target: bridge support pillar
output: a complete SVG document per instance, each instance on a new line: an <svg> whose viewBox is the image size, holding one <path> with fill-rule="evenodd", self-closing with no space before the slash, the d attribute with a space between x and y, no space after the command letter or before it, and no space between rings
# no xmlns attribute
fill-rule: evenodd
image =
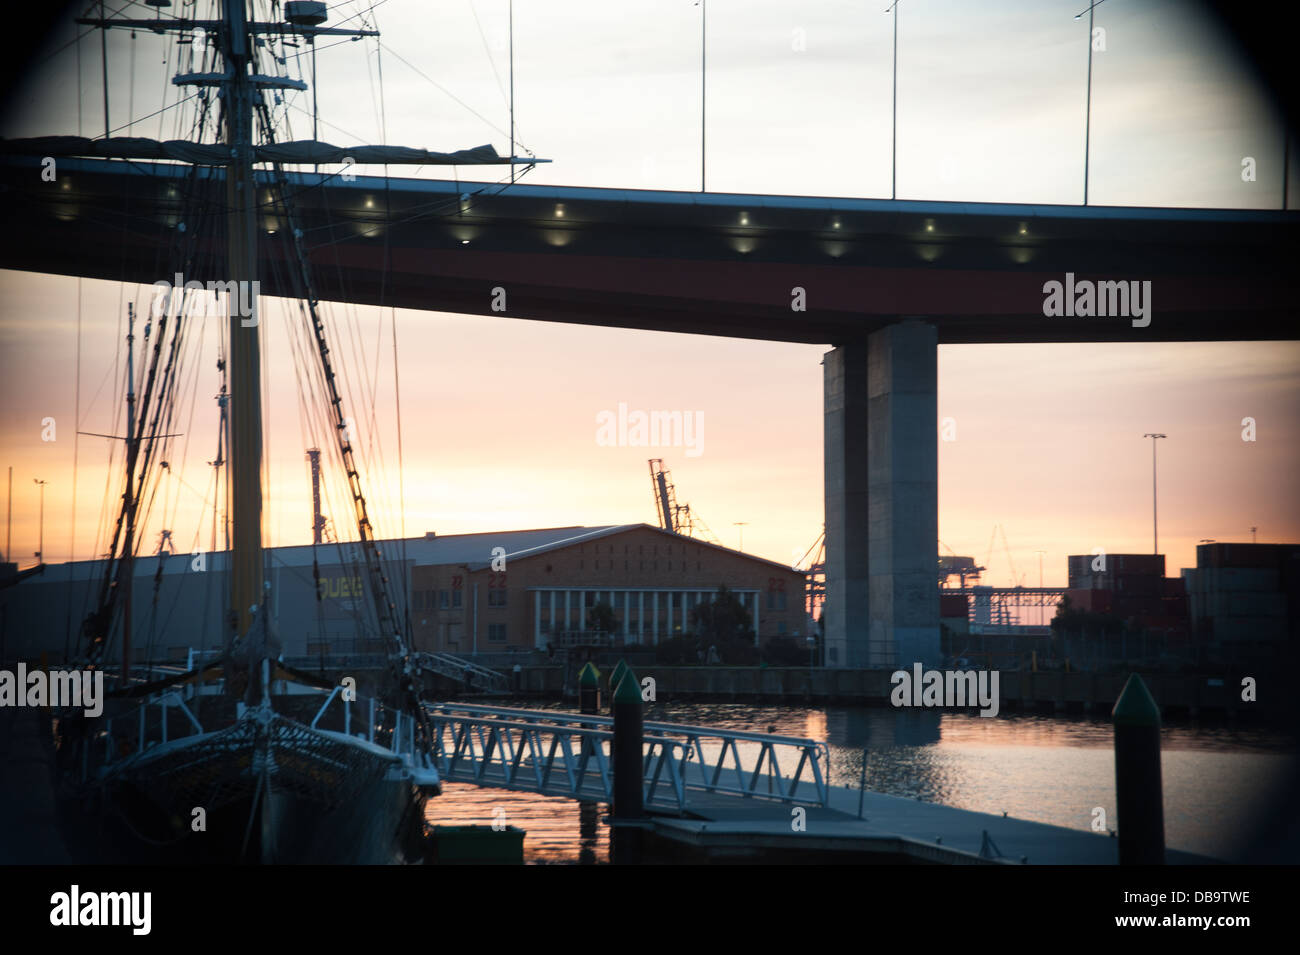
<svg viewBox="0 0 1300 955"><path fill-rule="evenodd" d="M911 319L872 333L865 343L841 345L824 358L826 567L826 664L830 666L908 668L914 661L936 667L940 661L937 577L937 337L934 325Z"/></svg>

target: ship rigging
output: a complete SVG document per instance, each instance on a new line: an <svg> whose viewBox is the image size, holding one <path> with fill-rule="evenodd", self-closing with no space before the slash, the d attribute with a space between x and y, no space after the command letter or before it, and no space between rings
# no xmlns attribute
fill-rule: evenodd
<svg viewBox="0 0 1300 955"><path fill-rule="evenodd" d="M282 18L256 19L242 0L221 0L216 18L163 15L167 2L151 0L155 18L82 17L77 25L171 36L187 62L171 83L193 91L192 141L109 136L99 138L56 136L0 142L7 152L136 161L176 201L167 236L160 237L160 269L170 280L157 283L143 330L141 374L135 372L137 310L129 304L124 484L94 604L83 623L79 650L83 666L115 675L115 707L102 723L69 717L62 728L73 803L85 803L112 822L113 848L131 856L272 862L331 861L409 861L418 858L425 800L440 791L401 579L379 545L329 328L313 282L311 237L294 210L300 176L290 177L285 166L353 164L486 165L533 168L535 157L516 157L512 108L510 156L486 146L446 153L412 148L279 140L275 109L309 85L287 73L286 47L310 46L313 80L317 38L377 39L378 30L326 26L325 3L288 2ZM388 660L387 675L363 707L354 681L336 687L282 663L263 545L267 475L264 432L261 270L274 268L295 295L297 331L291 335L302 410L342 471L355 540L348 545L362 565L369 616ZM228 302L220 356L219 433L213 466L212 542L216 547L218 487L225 472L228 589L217 658L163 679L132 675L133 581L143 522L166 473L193 328L201 326L214 287ZM159 576L172 530L163 529L158 550ZM188 825L195 807L203 810L203 828ZM183 163L181 177L161 162Z"/></svg>

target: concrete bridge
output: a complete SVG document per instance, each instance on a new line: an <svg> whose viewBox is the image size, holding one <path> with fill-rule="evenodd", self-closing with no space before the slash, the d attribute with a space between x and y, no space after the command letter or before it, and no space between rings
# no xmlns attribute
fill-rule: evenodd
<svg viewBox="0 0 1300 955"><path fill-rule="evenodd" d="M933 566L937 532L937 345L949 343L1255 340L1295 339L1299 282L1294 267L1300 214L1287 212L955 203L687 193L376 178L290 173L286 177L313 266L317 297L363 304L830 345L824 360L827 664L858 667L880 663L873 648L895 644L891 659L937 663L939 618ZM188 228L206 227L186 279L220 280L224 272L221 171L136 162L61 159L57 183L42 182L38 156L0 158L0 181L12 224L0 242L0 267L150 284L164 278L166 252L176 244L182 205L202 209ZM269 172L263 172L262 291L275 295L299 294L287 224Z"/></svg>

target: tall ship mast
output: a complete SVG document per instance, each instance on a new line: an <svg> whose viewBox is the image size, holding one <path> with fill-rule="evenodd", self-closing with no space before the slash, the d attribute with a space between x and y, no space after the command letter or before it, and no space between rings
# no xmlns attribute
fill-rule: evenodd
<svg viewBox="0 0 1300 955"><path fill-rule="evenodd" d="M128 372L125 488L95 604L82 626L81 663L114 676L113 707L97 719L67 714L61 729L70 804L92 808L87 830L103 834L105 857L172 861L385 863L419 859L425 804L441 790L421 693L423 679L410 645L409 625L374 530L293 194L284 165L350 162L433 165L531 165L539 160L500 156L489 146L449 153L389 146L336 147L313 140L278 143L267 100L307 86L264 63L267 40L375 37L377 30L329 27L324 2L288 2L279 21L249 16L255 2L221 0L217 19L162 16L167 0L148 0L159 11L155 19L84 17L78 25L175 35L211 46L214 60L177 75L172 83L194 90L202 111L219 110L220 138L215 142L57 136L0 142L3 152L129 160L181 160L189 169L180 187L186 194L167 274L179 280L157 294L143 336L142 393L137 396L134 364ZM387 667L367 698L353 679L334 684L283 663L263 549L264 450L258 274L267 252L258 219L270 214L283 224L275 236L286 248L279 261L304 309L335 452L346 478L375 636L384 644ZM161 679L131 670L132 591L138 536L138 510L147 472L156 467L176 391L175 359L195 300L215 285L228 305L220 436L215 466L227 465L229 544L222 648L217 658ZM132 312L128 342L133 363L137 316ZM116 632L123 638L116 666L111 645Z"/></svg>

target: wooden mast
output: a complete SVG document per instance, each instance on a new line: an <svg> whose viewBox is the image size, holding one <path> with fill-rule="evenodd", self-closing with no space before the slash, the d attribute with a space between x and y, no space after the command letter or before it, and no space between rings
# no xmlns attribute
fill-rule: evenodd
<svg viewBox="0 0 1300 955"><path fill-rule="evenodd" d="M232 282L229 308L230 440L228 472L232 497L232 538L230 588L231 641L246 641L264 601L262 538L262 422L258 312L254 282L257 278L256 185L253 169L252 98L248 70L250 52L244 0L222 0L226 27L224 52L229 78L226 86L226 137L233 156L226 168L227 243L228 280ZM240 299L251 305L249 316L240 315ZM249 659L250 667L260 661Z"/></svg>

